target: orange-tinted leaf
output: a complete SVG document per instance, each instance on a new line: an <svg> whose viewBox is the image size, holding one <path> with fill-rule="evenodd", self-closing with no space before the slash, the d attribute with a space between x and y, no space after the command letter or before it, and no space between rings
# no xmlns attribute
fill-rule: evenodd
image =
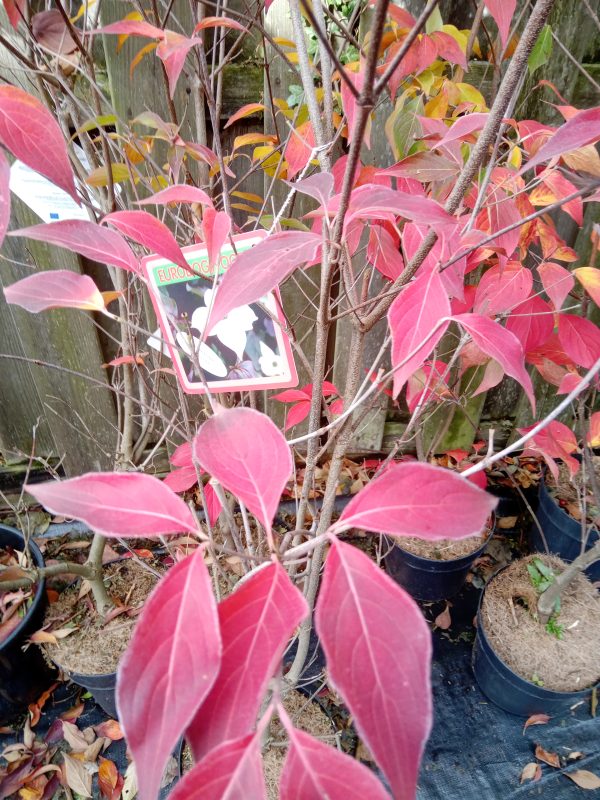
<svg viewBox="0 0 600 800"><path fill-rule="evenodd" d="M240 119L253 115L261 111L265 110L265 106L260 103L250 103L243 106L230 117L224 126L224 128L228 128Z"/></svg>
<svg viewBox="0 0 600 800"><path fill-rule="evenodd" d="M131 60L129 72L131 78L133 77L133 73L136 68L142 60L144 56L156 50L157 46L157 42L150 42L139 50L135 57Z"/></svg>
<svg viewBox="0 0 600 800"><path fill-rule="evenodd" d="M592 414L589 423L589 429L587 439L589 446L595 448L600 446L600 412L596 412Z"/></svg>
<svg viewBox="0 0 600 800"><path fill-rule="evenodd" d="M98 784L102 797L106 800L116 800L120 797L123 784L123 778L120 774L114 762L108 759L101 757L99 762L98 775Z"/></svg>
<svg viewBox="0 0 600 800"><path fill-rule="evenodd" d="M558 754L547 751L539 745L537 745L535 751L535 757L539 760L547 764L552 767L557 768L561 767L560 760Z"/></svg>
<svg viewBox="0 0 600 800"><path fill-rule="evenodd" d="M521 773L520 780L521 784L527 781L537 781L541 779L542 774L541 765L535 762L529 762L523 769Z"/></svg>
<svg viewBox="0 0 600 800"><path fill-rule="evenodd" d="M119 357L114 359L109 362L102 364L103 368L107 368L111 366L118 366L130 364L144 365L144 360L142 356L136 354L135 356L125 356Z"/></svg>
<svg viewBox="0 0 600 800"><path fill-rule="evenodd" d="M577 278L596 305L600 306L600 269L589 267L581 267L573 271Z"/></svg>
<svg viewBox="0 0 600 800"><path fill-rule="evenodd" d="M540 713L531 715L526 721L524 725L523 734L527 728L534 725L539 725L548 723L548 721L552 718L546 714Z"/></svg>
<svg viewBox="0 0 600 800"><path fill-rule="evenodd" d="M277 137L274 135L269 135L256 132L252 132L235 137L233 148L235 150L248 145L268 143L273 144L277 144Z"/></svg>
<svg viewBox="0 0 600 800"><path fill-rule="evenodd" d="M113 741L118 741L124 738L124 736L118 720L109 719L93 727L97 735L111 739Z"/></svg>

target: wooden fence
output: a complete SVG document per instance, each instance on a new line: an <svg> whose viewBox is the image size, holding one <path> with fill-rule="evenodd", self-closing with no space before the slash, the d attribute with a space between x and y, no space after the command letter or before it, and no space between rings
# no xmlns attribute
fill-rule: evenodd
<svg viewBox="0 0 600 800"><path fill-rule="evenodd" d="M5 302L0 291L0 450L6 472L34 448L36 455L61 459L67 474L111 467L119 417L103 364L111 358L115 348L109 336L91 316L69 311L53 311L33 316ZM556 37L571 54L569 58L556 43L550 63L544 67L544 77L578 108L600 104L596 89L572 61L583 62L587 71L599 81L600 69L595 63L597 31L590 20L584 4L558 0L550 22ZM107 54L105 80L114 107L120 118L129 120L148 108L168 119L160 62L154 57L145 57L138 67L133 82L129 77L129 64L141 45L131 38L117 54L113 36L105 44ZM498 441L507 441L515 427L531 422L530 412L514 382L506 379L500 386L456 412L438 448L467 446L494 426ZM91 274L103 289L107 279L105 268L58 249L23 239L7 239L2 252L7 258L0 263L0 287L24 276L19 261L42 268L62 268ZM235 62L224 69L222 121L246 102L268 101L263 63L253 42ZM383 401L364 419L353 448L360 453L388 451L403 431L407 415ZM314 328L314 310L293 280L283 287L284 306L297 336L310 352ZM537 77L524 87L518 114L557 124L551 91L536 89ZM584 229L577 231L563 214L559 217L561 235L579 252L585 265L591 227L598 219L597 203L587 206ZM348 336L347 322L340 321L330 343L331 380L343 384ZM270 85L276 97L287 97L290 85L298 82L286 61L268 51ZM386 167L392 161L382 124L390 109L382 108L375 124L372 150L364 152L364 162ZM266 21L273 35L290 39L291 29L286 0L275 0ZM226 149L237 135L256 130L272 132L272 115L266 111L264 117L249 117L227 130ZM473 63L468 79L489 96L492 74L489 65ZM29 91L33 89L9 53L0 48L0 67ZM14 197L11 228L24 227L40 220ZM271 180L257 170L238 187L243 191L261 195ZM189 99L182 84L175 97L175 107L184 120L184 131L193 140L195 131L187 129L191 115L184 115ZM104 24L123 17L123 5L117 0L103 0L102 19ZM539 386L539 415L556 400L551 387ZM365 366L379 347L384 333L383 327L372 336L365 354ZM190 26L188 4L177 0L174 7L182 24ZM269 403L267 411L280 421L283 410L279 404ZM282 184L273 196L277 204L286 192ZM590 0L591 7L600 14L600 0ZM302 205L295 201L294 215L302 214ZM466 4L449 4L458 14ZM4 31L8 28L2 11L0 21ZM177 400L172 385L164 390ZM308 378L299 364L301 383ZM95 436L80 435L93 429Z"/></svg>

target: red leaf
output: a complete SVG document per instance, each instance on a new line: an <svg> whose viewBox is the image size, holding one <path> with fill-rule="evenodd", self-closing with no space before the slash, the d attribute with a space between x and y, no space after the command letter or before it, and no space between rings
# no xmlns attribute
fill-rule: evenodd
<svg viewBox="0 0 600 800"><path fill-rule="evenodd" d="M229 127L239 120L248 116L250 116L260 111L264 111L266 107L261 103L250 103L243 106L231 116L223 127L225 129Z"/></svg>
<svg viewBox="0 0 600 800"><path fill-rule="evenodd" d="M137 205L151 205L149 204L163 205L171 203L196 203L208 206L212 206L212 201L206 192L198 188L184 184L175 184L164 189L143 200L137 202Z"/></svg>
<svg viewBox="0 0 600 800"><path fill-rule="evenodd" d="M600 446L600 412L596 412L591 415L589 422L589 430L586 438L590 447L596 448Z"/></svg>
<svg viewBox="0 0 600 800"><path fill-rule="evenodd" d="M505 47L509 36L511 22L515 12L516 6L516 0L485 0L485 4L489 12L494 19L497 25L499 31L501 43L503 48Z"/></svg>
<svg viewBox="0 0 600 800"><path fill-rule="evenodd" d="M362 489L347 505L340 518L331 528L337 532L354 528L400 536L415 536L430 540L445 538L459 539L478 534L483 530L490 514L497 504L497 499L482 491L452 471L424 463L412 462L392 465L382 474Z"/></svg>
<svg viewBox="0 0 600 800"><path fill-rule="evenodd" d="M169 460L173 466L192 466L193 463L192 458L192 447L191 442L185 442L176 448Z"/></svg>
<svg viewBox="0 0 600 800"><path fill-rule="evenodd" d="M319 202L322 207L326 206L334 190L334 177L332 173L326 172L317 172L304 179L288 184L296 190L311 197Z"/></svg>
<svg viewBox="0 0 600 800"><path fill-rule="evenodd" d="M163 479L163 483L170 488L173 492L178 493L184 492L196 485L198 481L196 469L192 466L186 466L172 471Z"/></svg>
<svg viewBox="0 0 600 800"><path fill-rule="evenodd" d="M574 286L574 278L571 272L558 264L551 262L544 262L536 267L545 291L553 305L555 310L560 310L567 296Z"/></svg>
<svg viewBox="0 0 600 800"><path fill-rule="evenodd" d="M457 64L465 70L468 70L465 54L460 47L457 41L449 34L442 31L435 31L430 34L431 39L435 44L438 55L443 59L453 64Z"/></svg>
<svg viewBox="0 0 600 800"><path fill-rule="evenodd" d="M241 31L245 30L244 26L235 20L225 17L208 16L204 18L198 23L194 29L194 34L201 30L217 27L224 27Z"/></svg>
<svg viewBox="0 0 600 800"><path fill-rule="evenodd" d="M101 263L114 265L139 274L139 265L133 253L122 237L114 231L105 229L98 225L84 220L63 220L55 222L44 223L10 232L9 236L21 236L44 242L68 249L94 261Z"/></svg>
<svg viewBox="0 0 600 800"><path fill-rule="evenodd" d="M580 111L562 126L558 128L552 136L519 171L518 176L537 165L554 157L595 142L600 138L600 106ZM498 0L502 4L506 0Z"/></svg>
<svg viewBox="0 0 600 800"><path fill-rule="evenodd" d="M27 491L52 513L82 520L94 530L108 536L143 537L197 530L196 520L185 503L157 478L140 473L88 473L75 478L59 481L50 481L26 486Z"/></svg>
<svg viewBox="0 0 600 800"><path fill-rule="evenodd" d="M147 248L153 253L156 253L188 270L188 264L181 250L177 244L171 232L165 224L145 211L119 211L106 215L101 222L105 224L110 224L116 228L123 234Z"/></svg>
<svg viewBox="0 0 600 800"><path fill-rule="evenodd" d="M210 525L214 527L215 524L219 517L222 510L222 506L220 501L213 486L209 484L204 485L204 493L206 504L206 510L208 514Z"/></svg>
<svg viewBox="0 0 600 800"><path fill-rule="evenodd" d="M12 27L16 29L19 21L24 18L24 10L26 6L26 0L3 0L4 8Z"/></svg>
<svg viewBox="0 0 600 800"><path fill-rule="evenodd" d="M316 628L326 656L328 676L333 687L343 698L352 715L361 738L388 778L395 798L410 798L415 796L420 761L432 724L432 702L430 684L431 641L429 629L417 605L401 587L388 577L363 553L351 545L334 541L327 559L316 611Z"/></svg>
<svg viewBox="0 0 600 800"><path fill-rule="evenodd" d="M161 39L165 36L165 31L144 21L138 20L121 20L108 25L95 31L96 34L113 34L138 36Z"/></svg>
<svg viewBox="0 0 600 800"><path fill-rule="evenodd" d="M352 139L354 133L357 117L357 99L346 82L341 80L341 88L340 92L342 107L347 120L348 134L348 140ZM364 77L364 67L358 73L350 69L346 69L346 75L358 93L362 92ZM368 148L370 144L369 124L367 124L364 136L364 142Z"/></svg>
<svg viewBox="0 0 600 800"><path fill-rule="evenodd" d="M219 671L222 650L216 608L209 574L205 564L203 551L200 547L195 553L176 564L168 571L145 602L130 643L119 665L117 680L117 706L128 746L135 761L141 800L154 800L158 794L164 768L174 747L212 687Z"/></svg>
<svg viewBox="0 0 600 800"><path fill-rule="evenodd" d="M5 288L4 295L8 303L18 305L32 313L36 313L48 309L61 307L88 310L103 311L105 307L104 300L92 279L88 276L67 270L49 270L33 274Z"/></svg>
<svg viewBox="0 0 600 800"><path fill-rule="evenodd" d="M231 800L246 798L253 800L264 800L266 793L262 766L260 734L250 734L240 738L226 742L212 750L201 762L197 764L179 781L169 796L170 800Z"/></svg>
<svg viewBox="0 0 600 800"><path fill-rule="evenodd" d="M297 128L291 130L291 134L284 152L285 158L288 164L287 175L288 179L292 180L296 175L304 169L308 162L315 146L315 138L313 129L310 121L306 121Z"/></svg>
<svg viewBox="0 0 600 800"><path fill-rule="evenodd" d="M218 261L221 250L230 233L232 224L229 215L224 211L217 212L211 207L205 209L202 220L202 227L205 243L208 251L209 261L209 267L213 267Z"/></svg>
<svg viewBox="0 0 600 800"><path fill-rule="evenodd" d="M286 403L295 402L300 402L311 399L312 394L305 389L290 389L272 396L271 399Z"/></svg>
<svg viewBox="0 0 600 800"><path fill-rule="evenodd" d="M441 140L434 145L437 149L459 139L464 139L473 133L482 129L486 124L489 114L481 112L477 112L459 117L453 123Z"/></svg>
<svg viewBox="0 0 600 800"><path fill-rule="evenodd" d="M273 234L252 248L240 254L224 275L219 287L207 326L209 332L233 309L256 301L272 290L287 278L295 268L314 259L323 242L319 234L297 231Z"/></svg>
<svg viewBox="0 0 600 800"><path fill-rule="evenodd" d="M559 318L558 332L559 340L566 354L578 365L586 369L590 369L600 357L600 331L596 325L589 320L569 314L561 314Z"/></svg>
<svg viewBox="0 0 600 800"><path fill-rule="evenodd" d="M287 414L286 418L285 431L287 431L303 421L310 414L311 402L308 400L303 400L290 408Z"/></svg>
<svg viewBox="0 0 600 800"><path fill-rule="evenodd" d="M497 323L485 317L474 314L462 314L454 317L454 320L464 327L471 336L476 345L485 353L500 363L506 373L517 380L523 388L531 404L533 410L535 410L535 398L531 380L524 366L524 354L522 346L516 336Z"/></svg>
<svg viewBox="0 0 600 800"><path fill-rule="evenodd" d="M552 310L548 303L535 294L523 303L515 307L512 314L508 318L506 324L506 330L510 331L520 341L525 353L536 349L546 343L553 333L554 324Z"/></svg>
<svg viewBox="0 0 600 800"><path fill-rule="evenodd" d="M265 415L253 409L239 407L222 411L205 422L193 441L194 456L206 471L243 502L265 527L269 533L284 487L291 474L293 465L289 446L276 425Z"/></svg>
<svg viewBox="0 0 600 800"><path fill-rule="evenodd" d="M284 719L284 723L289 740L289 745L280 780L280 800L321 800L325 798L332 800L389 800L389 796L376 776L366 767L357 760L334 748L293 727L289 721Z"/></svg>
<svg viewBox="0 0 600 800"><path fill-rule="evenodd" d="M183 69L189 50L198 45L202 44L202 40L196 37L188 38L180 34L170 31L166 31L156 50L156 55L160 58L164 65L168 80L170 97L173 98L176 88L177 82Z"/></svg>
<svg viewBox="0 0 600 800"><path fill-rule="evenodd" d="M526 300L531 292L533 284L533 277L531 271L521 266L520 262L508 262L503 269L498 265L492 267L482 277L477 288L473 309L474 313L490 316L494 316L499 313L510 310Z"/></svg>
<svg viewBox="0 0 600 800"><path fill-rule="evenodd" d="M209 695L186 732L186 737L197 761L223 741L243 736L252 730L268 684L281 660L284 649L296 627L308 612L306 601L279 563L271 563L255 572L239 584L235 592L218 605L220 627L223 643L223 653L220 673Z"/></svg>
<svg viewBox="0 0 600 800"><path fill-rule="evenodd" d="M3 152L0 150L0 246L1 246L6 234L10 220L11 201L9 184L10 180L10 166Z"/></svg>
<svg viewBox="0 0 600 800"><path fill-rule="evenodd" d="M344 225L346 232L354 219L381 219L383 215L389 215L400 216L418 223L433 226L438 230L447 230L454 231L456 227L456 219L450 215L435 201L425 197L414 195L375 184L366 184L359 187L352 192L348 212L346 216ZM335 196L328 206L336 210L339 203L339 196Z"/></svg>
<svg viewBox="0 0 600 800"><path fill-rule="evenodd" d="M448 390L447 383L445 377L447 370L447 365L443 362L438 360L424 364L422 368L413 373L408 379L406 395L406 399L409 410L412 414L420 402L425 402L432 397L442 398Z"/></svg>
<svg viewBox="0 0 600 800"><path fill-rule="evenodd" d="M102 365L105 369L111 366L134 365L132 364L140 365L144 365L144 358L139 355L128 355L115 358L108 362Z"/></svg>
<svg viewBox="0 0 600 800"><path fill-rule="evenodd" d="M541 713L530 715L526 721L523 728L523 734L527 728L531 726L536 725L546 724L550 721L551 717L549 715Z"/></svg>
<svg viewBox="0 0 600 800"><path fill-rule="evenodd" d="M381 225L372 225L370 229L369 240L367 248L367 260L385 277L392 281L400 276L404 268L404 262L399 249L399 243L386 228Z"/></svg>
<svg viewBox="0 0 600 800"><path fill-rule="evenodd" d="M552 474L556 477L559 472L553 459L559 459L566 462L573 476L579 469L579 462L570 455L577 450L577 440L574 434L564 423L554 420L532 438L528 444L528 449L541 453L550 468ZM519 433L524 434L529 432L537 423L533 425L519 429Z"/></svg>
<svg viewBox="0 0 600 800"><path fill-rule="evenodd" d="M433 271L428 275L420 276L396 298L388 313L388 321L392 337L392 365L396 370L394 374L393 391L395 396L399 393L409 376L421 367L443 335L449 324L444 318L449 317L451 312L448 297L437 271Z"/></svg>
<svg viewBox="0 0 600 800"><path fill-rule="evenodd" d="M0 142L11 151L15 157L68 193L79 206L80 202L75 188L72 171L62 130L48 109L36 98L17 87L4 85L0 87Z"/></svg>
<svg viewBox="0 0 600 800"><path fill-rule="evenodd" d="M114 762L108 759L100 757L98 773L98 785L102 797L106 800L119 800L124 782L123 778L120 774Z"/></svg>

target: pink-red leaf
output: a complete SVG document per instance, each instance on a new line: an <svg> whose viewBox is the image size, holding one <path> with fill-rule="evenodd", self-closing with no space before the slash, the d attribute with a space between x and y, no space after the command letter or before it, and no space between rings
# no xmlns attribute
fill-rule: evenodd
<svg viewBox="0 0 600 800"><path fill-rule="evenodd" d="M239 584L235 592L219 604L218 611L223 647L221 669L212 690L185 734L197 761L222 742L244 736L253 730L267 685L279 664L284 650L296 627L307 614L308 608L304 597L294 586L282 566L277 563L270 563Z"/></svg>
<svg viewBox="0 0 600 800"><path fill-rule="evenodd" d="M204 550L200 549L171 568L145 602L128 647L119 665L117 683L117 708L128 746L135 761L140 800L154 800L158 795L164 768L174 747L212 687L218 674L221 661L221 642L217 614L210 577L204 561Z"/></svg>
<svg viewBox="0 0 600 800"><path fill-rule="evenodd" d="M13 28L17 28L19 21L24 18L24 10L26 7L26 0L3 0L4 9Z"/></svg>
<svg viewBox="0 0 600 800"><path fill-rule="evenodd" d="M249 103L238 109L228 120L224 126L224 130L229 127L241 119L265 110L265 105L261 103Z"/></svg>
<svg viewBox="0 0 600 800"><path fill-rule="evenodd" d="M475 132L481 130L485 125L489 116L488 113L478 112L459 117L453 123L441 140L434 145L437 148L445 146L458 139L463 139Z"/></svg>
<svg viewBox="0 0 600 800"><path fill-rule="evenodd" d="M156 51L156 55L160 58L164 65L168 80L170 97L172 98L175 93L177 82L179 78L189 51L194 47L201 44L202 40L196 37L188 38L180 34L170 31L165 31L164 36L158 45Z"/></svg>
<svg viewBox="0 0 600 800"><path fill-rule="evenodd" d="M389 780L394 798L415 797L420 760L432 723L432 702L430 684L431 639L428 626L418 606L401 587L387 576L363 553L351 545L335 541L328 556L316 610L316 627L326 658L329 681L348 707L361 737Z"/></svg>
<svg viewBox="0 0 600 800"><path fill-rule="evenodd" d="M95 33L100 34L111 34L140 36L150 38L162 39L165 34L164 30L142 20L122 20L110 24L102 28L98 29Z"/></svg>
<svg viewBox="0 0 600 800"><path fill-rule="evenodd" d="M562 155L573 150L595 142L600 138L600 106L580 111L559 128L551 137L519 171L519 175L533 167L556 156ZM501 4L505 0L498 0Z"/></svg>
<svg viewBox="0 0 600 800"><path fill-rule="evenodd" d="M5 288L4 293L7 302L18 305L32 313L37 313L47 309L59 307L101 311L105 308L104 299L92 279L88 276L67 270L48 270L35 273Z"/></svg>
<svg viewBox="0 0 600 800"><path fill-rule="evenodd" d="M345 229L347 230L354 219L381 219L382 215L402 216L419 224L435 226L436 230L442 230L454 231L456 227L456 219L450 215L435 201L428 198L374 184L366 184L352 191L348 212L345 219ZM328 205L336 210L339 203L339 196L335 196Z"/></svg>
<svg viewBox="0 0 600 800"><path fill-rule="evenodd" d="M286 418L285 431L287 431L307 418L310 412L311 404L310 400L304 400L299 402L290 408L287 414Z"/></svg>
<svg viewBox="0 0 600 800"><path fill-rule="evenodd" d="M207 326L209 332L233 309L256 301L272 290L286 279L296 267L311 261L315 258L322 244L321 235L299 231L289 231L273 235L238 256L223 277L217 293Z"/></svg>
<svg viewBox="0 0 600 800"><path fill-rule="evenodd" d="M163 483L176 493L184 492L196 485L198 481L196 469L192 466L186 466L173 470L163 478Z"/></svg>
<svg viewBox="0 0 600 800"><path fill-rule="evenodd" d="M156 477L140 473L108 473L88 473L75 478L61 481L50 481L26 486L27 491L37 499L45 508L53 513L82 520L94 530L109 536L134 537L147 537L196 530L196 521L187 505Z"/></svg>
<svg viewBox="0 0 600 800"><path fill-rule="evenodd" d="M325 798L332 800L389 800L389 796L375 774L357 760L295 728L289 722L285 725L289 741L289 745L280 780L280 800L321 800Z"/></svg>
<svg viewBox="0 0 600 800"><path fill-rule="evenodd" d="M530 377L524 366L524 352L521 343L517 337L499 324L485 317L474 314L464 314L453 317L471 336L476 345L485 353L500 363L507 374L519 382L523 388L530 402L533 410L535 408L535 397Z"/></svg>
<svg viewBox="0 0 600 800"><path fill-rule="evenodd" d="M213 267L218 261L221 250L230 233L232 224L229 215L224 211L217 211L210 207L205 209L202 220L202 228L209 258L209 266Z"/></svg>
<svg viewBox="0 0 600 800"><path fill-rule="evenodd" d="M260 734L249 734L238 739L227 741L213 750L198 764L193 767L178 783L169 796L170 800L241 800L245 798L256 800L264 800L266 793L261 756Z"/></svg>
<svg viewBox="0 0 600 800"><path fill-rule="evenodd" d="M80 202L75 188L72 171L62 130L55 119L48 110L38 99L15 86L3 85L0 89L0 143L9 149L15 157L65 191L79 204Z"/></svg>
<svg viewBox="0 0 600 800"><path fill-rule="evenodd" d="M133 253L123 238L116 232L84 220L62 220L57 222L45 223L10 232L9 236L22 236L62 247L77 253L100 263L109 264L140 274L138 262Z"/></svg>
<svg viewBox="0 0 600 800"><path fill-rule="evenodd" d="M468 69L465 54L454 37L449 34L442 31L435 31L430 34L430 39L434 42L437 49L438 56L452 64L456 64L466 70Z"/></svg>
<svg viewBox="0 0 600 800"><path fill-rule="evenodd" d="M308 162L315 146L315 138L313 129L310 121L306 121L297 128L291 130L291 134L285 149L284 154L288 165L287 176L291 180L300 172L304 169Z"/></svg>
<svg viewBox="0 0 600 800"><path fill-rule="evenodd" d="M591 321L574 315L566 314L561 314L559 318L558 334L560 343L568 356L578 365L586 369L590 369L600 357L600 329Z"/></svg>
<svg viewBox="0 0 600 800"><path fill-rule="evenodd" d="M497 500L451 471L424 463L402 463L390 467L382 474L364 487L350 502L333 528L337 531L355 528L398 536L415 536L430 540L445 538L463 538L481 533L491 512L495 508Z"/></svg>
<svg viewBox="0 0 600 800"><path fill-rule="evenodd" d="M494 316L499 313L510 310L526 300L531 292L533 284L533 277L531 271L521 266L520 262L508 262L503 269L498 265L492 267L482 277L477 288L473 309L474 313L490 316Z"/></svg>
<svg viewBox="0 0 600 800"><path fill-rule="evenodd" d="M206 192L201 189L184 184L177 184L168 187L158 192L147 198L137 202L138 205L149 205L153 204L160 205L164 205L170 203L196 203L208 206L213 206L212 201Z"/></svg>
<svg viewBox="0 0 600 800"><path fill-rule="evenodd" d="M0 246L1 246L6 234L10 220L11 203L9 182L10 184L10 166L3 152L0 150Z"/></svg>
<svg viewBox="0 0 600 800"><path fill-rule="evenodd" d="M192 453L192 447L191 442L184 442L176 448L169 460L173 466L193 466Z"/></svg>
<svg viewBox="0 0 600 800"><path fill-rule="evenodd" d="M404 268L404 262L399 249L399 243L386 228L380 225L372 225L369 234L369 239L367 247L367 260L385 277L392 281L400 276Z"/></svg>
<svg viewBox="0 0 600 800"><path fill-rule="evenodd" d="M165 224L150 214L144 211L118 211L107 215L103 218L102 222L113 226L123 234L147 248L153 253L156 253L187 269L188 267L185 257L176 242L171 232Z"/></svg>
<svg viewBox="0 0 600 800"><path fill-rule="evenodd" d="M516 6L516 0L485 0L485 4L489 12L495 20L499 31L502 47L505 47L509 36L511 22L515 12Z"/></svg>
<svg viewBox="0 0 600 800"><path fill-rule="evenodd" d="M245 504L266 528L269 533L283 490L292 471L291 451L284 437L275 424L265 415L253 409L240 407L222 411L209 419L203 424L193 443L194 456L204 469Z"/></svg>
<svg viewBox="0 0 600 800"><path fill-rule="evenodd" d="M334 177L332 173L326 172L317 172L304 179L288 184L296 190L311 197L319 202L325 208L334 190Z"/></svg>
<svg viewBox="0 0 600 800"><path fill-rule="evenodd" d="M539 296L535 295L514 308L506 323L506 330L510 331L520 341L525 353L538 348L545 344L552 335L554 326L552 310L549 304Z"/></svg>
<svg viewBox="0 0 600 800"><path fill-rule="evenodd" d="M222 506L214 487L209 484L204 486L205 509L208 515L208 518L211 526L214 526L220 515L222 510Z"/></svg>
<svg viewBox="0 0 600 800"><path fill-rule="evenodd" d="M197 33L198 31L216 27L224 27L241 31L245 30L244 26L235 20L225 17L208 16L203 18L196 26L193 33Z"/></svg>
<svg viewBox="0 0 600 800"><path fill-rule="evenodd" d="M392 366L395 368L393 390L395 396L399 393L409 376L421 367L443 335L449 323L443 319L450 316L450 303L438 272L433 270L429 275L420 276L396 298L388 313L388 320L392 338Z"/></svg>
<svg viewBox="0 0 600 800"><path fill-rule="evenodd" d="M552 303L556 311L560 310L567 296L574 286L574 281L573 274L568 270L558 264L551 262L544 262L536 267L545 291Z"/></svg>

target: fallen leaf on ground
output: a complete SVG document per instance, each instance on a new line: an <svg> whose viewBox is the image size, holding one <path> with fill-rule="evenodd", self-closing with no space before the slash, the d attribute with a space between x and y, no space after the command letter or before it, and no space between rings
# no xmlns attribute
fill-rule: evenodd
<svg viewBox="0 0 600 800"><path fill-rule="evenodd" d="M567 760L571 761L578 760L584 757L585 755L583 752L579 751L573 751L568 754L567 759Z"/></svg>
<svg viewBox="0 0 600 800"><path fill-rule="evenodd" d="M526 781L536 781L540 780L541 776L541 767L538 763L534 762L530 762L526 764L521 773L520 780L520 785Z"/></svg>
<svg viewBox="0 0 600 800"><path fill-rule="evenodd" d="M91 790L92 786L92 775L81 762L64 753L63 758L64 758L63 765L64 769L63 776L70 789L77 794L87 798L92 798Z"/></svg>
<svg viewBox="0 0 600 800"><path fill-rule="evenodd" d="M526 721L524 725L523 734L527 728L534 725L539 725L548 723L551 718L548 714L532 714Z"/></svg>
<svg viewBox="0 0 600 800"><path fill-rule="evenodd" d="M63 731L63 737L69 745L74 753L82 753L86 750L90 743L88 742L83 734L76 725L63 719L62 725Z"/></svg>
<svg viewBox="0 0 600 800"><path fill-rule="evenodd" d="M496 527L500 529L511 529L515 527L518 520L518 516L511 516L509 517L499 517L496 522Z"/></svg>
<svg viewBox="0 0 600 800"><path fill-rule="evenodd" d="M560 768L560 760L558 754L549 752L544 749L539 745L537 745L535 751L535 757L552 767Z"/></svg>
<svg viewBox="0 0 600 800"><path fill-rule="evenodd" d="M93 728L98 736L106 737L114 741L122 740L124 736L118 720L108 719Z"/></svg>
<svg viewBox="0 0 600 800"><path fill-rule="evenodd" d="M443 630L446 630L450 628L452 623L450 612L451 603L446 603L445 609L435 618L434 623L435 626Z"/></svg>
<svg viewBox="0 0 600 800"><path fill-rule="evenodd" d="M594 790L600 788L600 777L588 770L578 770L568 773L564 772L565 776L572 780L579 787L586 790Z"/></svg>

